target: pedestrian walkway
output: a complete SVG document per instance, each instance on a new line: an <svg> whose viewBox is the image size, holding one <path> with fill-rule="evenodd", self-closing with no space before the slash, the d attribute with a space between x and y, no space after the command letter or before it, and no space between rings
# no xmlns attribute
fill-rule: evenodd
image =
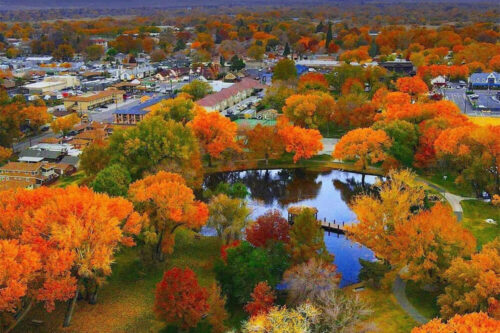
<svg viewBox="0 0 500 333"><path fill-rule="evenodd" d="M426 324L430 319L426 317L419 313L418 310L413 307L409 301L406 295L406 281L402 280L398 274L395 280L392 287L392 291L397 301L404 311L416 321L420 324Z"/></svg>

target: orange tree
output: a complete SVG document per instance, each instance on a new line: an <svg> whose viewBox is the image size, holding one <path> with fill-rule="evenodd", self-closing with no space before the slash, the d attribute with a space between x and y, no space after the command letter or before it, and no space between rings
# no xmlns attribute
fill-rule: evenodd
<svg viewBox="0 0 500 333"><path fill-rule="evenodd" d="M269 158L280 158L283 154L285 150L283 139L279 134L277 126L264 126L258 123L254 128L246 132L246 146L249 151L249 155L253 158L264 158L267 166Z"/></svg>
<svg viewBox="0 0 500 333"><path fill-rule="evenodd" d="M194 228L198 228L202 226L207 222L208 216L208 209L206 204L196 200L193 192L186 184L185 180L178 174L162 171L154 175L148 176L131 184L129 188L129 195L131 199L136 205L137 209L147 214L149 218L144 234L144 241L153 246L153 258L157 260L163 260L165 253L172 253L175 240L174 233L178 227Z"/></svg>
<svg viewBox="0 0 500 333"><path fill-rule="evenodd" d="M155 299L154 310L158 318L169 324L175 325L182 329L188 329L192 327L196 327L201 318L208 312L209 306L207 302L208 294L207 290L199 285L194 272L190 268L182 269L175 267L164 273L162 281L157 284Z"/></svg>
<svg viewBox="0 0 500 333"><path fill-rule="evenodd" d="M445 318L449 318L455 314L463 314L476 311L491 312L490 315L495 316L493 305L499 301L494 299L500 292L500 237L485 245L480 252L472 255L470 260L459 258L454 259L450 266L443 274L444 278L447 283L443 294L438 297L438 303L441 308L441 315Z"/></svg>
<svg viewBox="0 0 500 333"><path fill-rule="evenodd" d="M326 79L324 75L320 73L316 73L312 72L313 73L307 73L300 76L298 86L299 90L304 91L312 90L316 90L327 91L329 87L328 81Z"/></svg>
<svg viewBox="0 0 500 333"><path fill-rule="evenodd" d="M332 96L326 93L318 92L295 95L290 96L286 101L283 110L284 115L297 126L309 128L317 128L330 120L334 112L335 106L335 101Z"/></svg>
<svg viewBox="0 0 500 333"><path fill-rule="evenodd" d="M434 319L422 326L413 329L410 333L468 333L472 332L491 333L495 333L500 331L500 321L490 317L486 314L481 312L479 313L472 313L464 315L457 315L450 319L448 322L444 323L439 319Z"/></svg>
<svg viewBox="0 0 500 333"><path fill-rule="evenodd" d="M237 125L222 115L218 112L208 112L201 110L188 125L193 131L199 142L201 147L209 156L209 165L211 166L212 158L220 158L223 152L231 149L236 151L240 151L240 147L236 140Z"/></svg>
<svg viewBox="0 0 500 333"><path fill-rule="evenodd" d="M274 292L269 285L265 282L259 282L255 287L251 295L252 300L245 305L245 311L251 316L262 314L267 314L274 304L276 297Z"/></svg>
<svg viewBox="0 0 500 333"><path fill-rule="evenodd" d="M21 190L2 193L0 206L1 218L0 239L17 239L21 245L29 246L33 252L37 253L40 259L41 266L27 283L27 287L23 292L16 295L18 301L15 303L21 315L16 317L18 322L36 300L44 303L48 311L54 310L55 302L72 299L66 315L64 326L69 325L79 291L79 286L83 286L84 281L91 282L91 289L86 285L87 299L92 303L96 302L97 288L111 272L111 264L120 245L131 246L135 244L131 237L141 231L141 218L134 210L130 202L122 198L112 198L103 194L98 194L87 188L80 188L71 186L64 189L40 188L32 191ZM26 264L30 266L30 261L26 259Z"/></svg>
<svg viewBox="0 0 500 333"><path fill-rule="evenodd" d="M500 126L473 126L469 125L447 129L441 132L435 141L434 146L438 160L448 169L454 169L459 173L458 182L471 184L477 194L480 195L484 190L492 196L500 193Z"/></svg>
<svg viewBox="0 0 500 333"><path fill-rule="evenodd" d="M366 170L368 166L383 161L387 158L386 151L391 147L392 143L390 137L382 130L374 130L370 128L360 128L351 131L344 135L336 145L332 156L337 159L347 160L351 160L355 161L355 165L362 171Z"/></svg>
<svg viewBox="0 0 500 333"><path fill-rule="evenodd" d="M322 137L319 131L314 129L307 129L289 124L287 119L285 117L281 117L278 121L278 133L284 141L286 152L294 152L293 161L295 163L301 159L309 159L319 152L323 148Z"/></svg>

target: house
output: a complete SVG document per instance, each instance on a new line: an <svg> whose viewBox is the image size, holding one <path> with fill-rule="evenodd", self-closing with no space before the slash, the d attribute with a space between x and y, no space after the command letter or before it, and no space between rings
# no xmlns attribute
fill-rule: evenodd
<svg viewBox="0 0 500 333"><path fill-rule="evenodd" d="M67 110L75 110L81 112L86 112L93 109L110 104L119 103L123 102L123 98L124 92L120 90L112 88L96 93L90 93L78 96L74 96L68 97L64 99L64 105Z"/></svg>
<svg viewBox="0 0 500 333"><path fill-rule="evenodd" d="M34 163L39 162L45 161L50 162L56 162L61 160L64 155L63 151L59 151L41 150L28 148L20 152L18 160L20 162Z"/></svg>
<svg viewBox="0 0 500 333"><path fill-rule="evenodd" d="M214 110L222 111L238 103L247 98L257 91L265 89L265 86L258 81L249 78L245 78L234 84L213 94L208 95L197 102L200 106L205 108L209 111L216 111Z"/></svg>
<svg viewBox="0 0 500 333"><path fill-rule="evenodd" d="M490 73L473 73L469 78L469 86L473 89L500 89L500 73L494 72Z"/></svg>
<svg viewBox="0 0 500 333"><path fill-rule="evenodd" d="M39 162L35 163L15 162L10 162L0 168L0 189L25 188L33 189L50 183L56 180L58 176L54 169L54 166L50 164Z"/></svg>

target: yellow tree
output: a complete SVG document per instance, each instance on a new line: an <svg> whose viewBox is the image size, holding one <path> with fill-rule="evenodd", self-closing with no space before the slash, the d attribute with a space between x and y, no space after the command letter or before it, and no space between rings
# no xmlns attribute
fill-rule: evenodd
<svg viewBox="0 0 500 333"><path fill-rule="evenodd" d="M369 165L384 161L387 157L386 151L390 148L392 144L391 140L384 130L374 130L370 128L360 128L351 131L344 135L336 145L332 156L337 159L347 160L351 160L355 161L355 165L362 171L365 171ZM363 176L363 184L364 182L364 174Z"/></svg>
<svg viewBox="0 0 500 333"><path fill-rule="evenodd" d="M358 223L348 227L348 234L349 238L370 248L375 254L379 258L392 262L397 261L397 254L394 253L392 244L395 226L401 224L410 219L413 214L412 209L419 208L424 200L425 194L423 188L418 186L414 174L407 170L389 172L387 181L379 181L374 185L379 192L378 196L367 194L356 197L351 204L351 208L357 217Z"/></svg>
<svg viewBox="0 0 500 333"><path fill-rule="evenodd" d="M146 242L153 245L153 258L157 260L163 260L165 253L171 253L175 242L174 233L177 228L184 227L192 229L201 227L207 222L208 216L208 209L206 204L196 200L193 192L186 184L184 179L178 174L162 171L156 174L146 177L131 184L129 188L129 195L136 204L138 209L148 215L149 219L144 236Z"/></svg>
<svg viewBox="0 0 500 333"><path fill-rule="evenodd" d="M335 101L329 93L317 92L306 94L293 95L287 98L283 110L284 115L297 126L315 129L329 121L330 121L335 109Z"/></svg>
<svg viewBox="0 0 500 333"><path fill-rule="evenodd" d="M444 278L447 283L443 294L438 297L438 303L441 308L441 315L445 318L449 318L455 314L463 314L476 311L488 311L495 299L500 293L500 238L496 238L495 240L485 245L480 252L472 255L470 260L461 258L457 258L452 262L450 267L444 272ZM495 316L495 312L489 315Z"/></svg>
<svg viewBox="0 0 500 333"><path fill-rule="evenodd" d="M443 273L450 265L453 259L457 257L469 256L474 250L476 245L475 237L459 223L451 209L438 202L429 210L425 210L407 220L402 221L394 225L394 233L388 238L393 249L392 262L406 264L407 270L403 277L425 283L432 283L441 280Z"/></svg>
<svg viewBox="0 0 500 333"><path fill-rule="evenodd" d="M76 124L80 122L80 119L76 113L72 113L72 114L62 117L58 118L51 123L51 127L54 133L58 133L62 132L64 136L64 134L65 134L73 128Z"/></svg>

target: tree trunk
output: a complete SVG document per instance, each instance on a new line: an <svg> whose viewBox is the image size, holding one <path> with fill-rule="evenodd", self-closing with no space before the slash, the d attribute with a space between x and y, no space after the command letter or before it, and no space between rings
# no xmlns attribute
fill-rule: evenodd
<svg viewBox="0 0 500 333"><path fill-rule="evenodd" d="M362 173L362 187L365 187L365 178L366 174L364 173Z"/></svg>
<svg viewBox="0 0 500 333"><path fill-rule="evenodd" d="M20 312L15 316L15 321L6 329L5 333L8 333L12 331L22 320L30 310L34 302L33 298L32 300L31 298L27 306Z"/></svg>
<svg viewBox="0 0 500 333"><path fill-rule="evenodd" d="M78 288L77 290L74 297L68 302L68 305L64 320L63 327L69 327L71 322L71 321L75 306L76 306L76 302L78 298L79 293Z"/></svg>
<svg viewBox="0 0 500 333"><path fill-rule="evenodd" d="M96 283L94 290L92 292L88 291L88 303L92 305L95 305L97 302L98 288L99 288L97 284Z"/></svg>

